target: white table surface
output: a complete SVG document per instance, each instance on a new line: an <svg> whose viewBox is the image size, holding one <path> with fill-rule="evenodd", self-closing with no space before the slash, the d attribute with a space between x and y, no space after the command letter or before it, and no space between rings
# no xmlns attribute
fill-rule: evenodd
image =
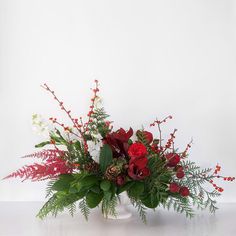
<svg viewBox="0 0 236 236"><path fill-rule="evenodd" d="M42 202L0 202L0 236L72 236L76 235L85 236L89 235L104 236L134 236L150 235L173 236L206 236L210 235L219 236L236 236L236 203L225 203L218 204L220 208L216 215L212 215L207 212L201 212L191 220L186 219L183 215L178 214L172 211L167 211L161 208L155 212L149 212L148 219L148 224L144 225L139 219L135 211L131 218L126 220L105 220L101 215L99 209L95 209L91 214L88 223L84 220L82 215L78 212L73 218L67 213L63 213L56 218L50 217L42 221L34 217L42 204Z"/></svg>

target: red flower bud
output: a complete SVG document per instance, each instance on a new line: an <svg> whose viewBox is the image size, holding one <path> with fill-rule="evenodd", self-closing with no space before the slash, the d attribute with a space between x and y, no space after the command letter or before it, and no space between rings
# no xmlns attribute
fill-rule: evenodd
<svg viewBox="0 0 236 236"><path fill-rule="evenodd" d="M122 175L118 175L120 176L117 176L116 180L116 184L119 186L121 186L125 184L125 177Z"/></svg>

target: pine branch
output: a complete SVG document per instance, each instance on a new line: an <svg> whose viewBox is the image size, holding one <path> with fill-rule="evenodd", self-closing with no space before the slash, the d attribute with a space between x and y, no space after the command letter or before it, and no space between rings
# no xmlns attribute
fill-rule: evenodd
<svg viewBox="0 0 236 236"><path fill-rule="evenodd" d="M102 201L102 211L103 215L107 218L109 214L110 215L116 217L117 217L116 207L118 203L118 199L117 196L113 196L110 200L110 198L106 198L105 194L104 197Z"/></svg>
<svg viewBox="0 0 236 236"><path fill-rule="evenodd" d="M74 202L72 203L67 207L71 216L73 217L75 212L76 212L76 203Z"/></svg>
<svg viewBox="0 0 236 236"><path fill-rule="evenodd" d="M46 197L45 198L51 197L54 191L52 188L52 187L57 180L57 179L53 180L52 180L47 183L46 192Z"/></svg>
<svg viewBox="0 0 236 236"><path fill-rule="evenodd" d="M86 221L88 221L88 216L89 218L90 211L89 207L88 207L86 202L86 198L83 198L79 203L79 208L84 217L85 217Z"/></svg>
<svg viewBox="0 0 236 236"><path fill-rule="evenodd" d="M176 212L181 213L185 213L186 217L188 218L192 218L194 216L194 212L188 199L186 198L179 198L169 197L165 203L162 203L163 207L168 209L168 210L172 207Z"/></svg>
<svg viewBox="0 0 236 236"><path fill-rule="evenodd" d="M77 198L76 194L70 194L62 192L56 192L58 193L54 193L52 197L50 197L48 201L42 207L37 215L41 220L51 213L52 215L56 217L58 213L63 211L64 209L69 207L72 204L78 200L78 196Z"/></svg>
<svg viewBox="0 0 236 236"><path fill-rule="evenodd" d="M147 224L146 210L147 210L142 203L141 200L137 200L133 198L130 198L132 206L133 205L136 209L137 207L138 214L139 212L139 216L145 225L146 224Z"/></svg>

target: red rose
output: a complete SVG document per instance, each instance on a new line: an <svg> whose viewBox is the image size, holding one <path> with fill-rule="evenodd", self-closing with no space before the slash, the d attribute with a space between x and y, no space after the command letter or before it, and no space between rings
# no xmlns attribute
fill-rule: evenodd
<svg viewBox="0 0 236 236"><path fill-rule="evenodd" d="M118 175L120 176L117 176L116 180L116 184L120 186L121 186L125 184L125 177L122 175Z"/></svg>
<svg viewBox="0 0 236 236"><path fill-rule="evenodd" d="M149 145L153 140L153 136L151 132L138 130L136 133L136 135L141 132L144 136L146 140L148 143Z"/></svg>
<svg viewBox="0 0 236 236"><path fill-rule="evenodd" d="M146 145L144 145L141 143L135 143L131 145L128 150L128 153L131 158L138 158L143 157L147 154L147 150L145 146Z"/></svg>
<svg viewBox="0 0 236 236"><path fill-rule="evenodd" d="M185 175L183 171L179 171L176 173L176 177L180 179L184 177Z"/></svg>
<svg viewBox="0 0 236 236"><path fill-rule="evenodd" d="M134 159L130 161L128 169L128 174L132 179L136 180L140 180L145 178L150 175L150 171L147 167L148 159L146 157L142 157L140 158Z"/></svg>
<svg viewBox="0 0 236 236"><path fill-rule="evenodd" d="M179 192L181 196L185 197L189 196L190 193L188 188L186 187L181 187Z"/></svg>
<svg viewBox="0 0 236 236"><path fill-rule="evenodd" d="M166 154L166 156L165 156L168 162L167 165L169 167L175 167L180 161L180 156L178 154L174 153L168 153L170 154Z"/></svg>
<svg viewBox="0 0 236 236"><path fill-rule="evenodd" d="M180 189L179 185L176 183L170 183L169 187L169 191L173 193L178 193Z"/></svg>

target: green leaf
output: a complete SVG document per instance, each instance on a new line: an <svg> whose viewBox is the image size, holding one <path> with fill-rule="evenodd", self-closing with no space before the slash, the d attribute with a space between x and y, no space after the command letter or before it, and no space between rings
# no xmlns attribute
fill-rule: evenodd
<svg viewBox="0 0 236 236"><path fill-rule="evenodd" d="M70 185L71 183L74 179L73 175L67 174L63 175L60 175L59 180L58 180L53 184L52 189L52 190L59 191L68 191L70 189Z"/></svg>
<svg viewBox="0 0 236 236"><path fill-rule="evenodd" d="M101 201L103 197L103 194L102 193L98 194L91 191L86 195L86 202L89 208L95 208Z"/></svg>
<svg viewBox="0 0 236 236"><path fill-rule="evenodd" d="M95 186L92 186L90 190L95 193L100 193L101 191L100 187L97 185L93 185Z"/></svg>
<svg viewBox="0 0 236 236"><path fill-rule="evenodd" d="M125 191L129 190L129 188L136 182L131 181L133 182L128 182L124 185L120 187L118 187L117 194L119 194Z"/></svg>
<svg viewBox="0 0 236 236"><path fill-rule="evenodd" d="M149 208L155 208L157 207L159 203L159 199L156 197L149 195L148 196L144 198L141 200L144 205Z"/></svg>
<svg viewBox="0 0 236 236"><path fill-rule="evenodd" d="M81 145L79 141L76 141L74 144L75 148L80 151L81 151Z"/></svg>
<svg viewBox="0 0 236 236"><path fill-rule="evenodd" d="M105 192L104 193L104 199L107 199L105 200L110 201L112 198L112 192L107 192L109 191Z"/></svg>
<svg viewBox="0 0 236 236"><path fill-rule="evenodd" d="M112 151L109 145L107 144L105 144L101 149L99 161L100 164L100 168L102 172L105 172L108 166L111 165L113 159L112 155Z"/></svg>
<svg viewBox="0 0 236 236"><path fill-rule="evenodd" d="M106 180L103 180L100 185L101 189L104 191L108 191L110 189L111 185L110 181Z"/></svg>
<svg viewBox="0 0 236 236"><path fill-rule="evenodd" d="M98 184L99 180L97 176L93 175L88 175L90 176L87 176L80 180L79 185L81 185L83 187L90 187L96 184Z"/></svg>
<svg viewBox="0 0 236 236"><path fill-rule="evenodd" d="M134 182L134 184L130 186L129 191L128 191L130 196L136 198L143 193L144 189L144 183L142 182Z"/></svg>
<svg viewBox="0 0 236 236"><path fill-rule="evenodd" d="M36 145L35 144L35 148L40 148L45 146L51 143L49 142L51 141L45 141L40 143Z"/></svg>

